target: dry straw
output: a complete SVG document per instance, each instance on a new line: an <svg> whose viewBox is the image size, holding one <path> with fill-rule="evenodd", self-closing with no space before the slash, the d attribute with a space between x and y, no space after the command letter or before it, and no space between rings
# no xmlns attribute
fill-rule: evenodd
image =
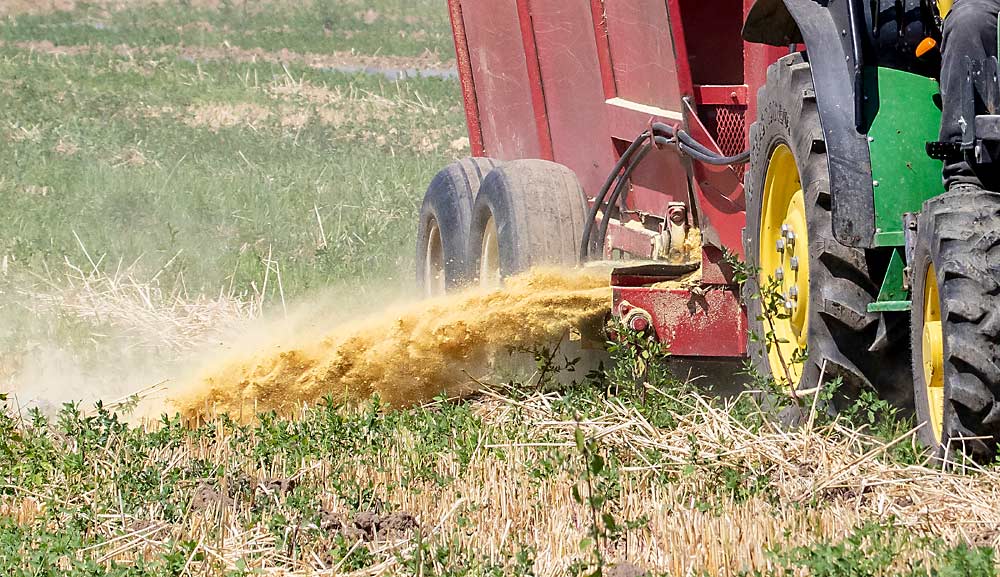
<svg viewBox="0 0 1000 577"><path fill-rule="evenodd" d="M580 556L579 543L589 530L589 511L572 499L571 490L580 477L568 471L539 483L530 473L543 451L564 446L572 455L576 427L627 463L621 475L622 495L607 506L623 519L649 518L649 523L605 550L609 560L628 560L640 566L673 574L735 575L742 570L777 571L767 550L842 538L867 520L892 522L917 534L996 548L1000 523L997 474L991 470L961 475L924 466L903 466L883 457L890 446L836 423L793 432L767 427L755 433L730 414L731 404L710 400L695 391L677 395L676 428L655 428L633 407L615 397L595 402L586 420L578 422L560 417L558 393L538 393L520 401L490 389L467 401L488 424L469 464L463 469L451 453L434 456L434 469L453 483L413 482L406 456L416 439L402 428L380 454L361 454L335 465L318 458L290 464L279 458L267 466L238 459L230 448L235 439L219 424L213 440L207 436L149 455L150 465L162 467L164 476L201 458L226 465L228 471L240 471L262 492L289 467L297 471L292 478L317 488L325 511L342 511L349 507L337 497L336 485L345 478L372 482L377 498L413 515L422 529L422 539L448 543L499 563L520 545L535 548L537 575L564 575L568 564ZM340 575L340 561L327 555L335 531L310 533L294 509L280 510L289 520L285 535L303 544L291 555L263 522L251 523L251 504L227 497L230 477L192 482L189 489L199 495L181 523L168 523L159 504L136 516L108 513L100 529L105 541L79 554L121 561L162 553L177 539L198 543L187 568L191 575L208 575L221 566L232 570L241 560L266 575ZM358 538L351 548L368 548L375 561L356 575L393 575L416 548L414 532ZM715 472L724 467L740 469L747 478L767 474L774 493L736 500L723 496ZM43 495L21 494L0 499L0 513L24 520L34 516ZM494 431L523 426L542 442L490 443ZM932 551L905 544L899 562L932 563ZM115 440L111 439L105 462L113 468ZM464 563L455 553L438 564ZM892 442L913 443L912 432ZM645 460L652 450L660 455L655 464ZM698 463L692 467L692 447L698 448ZM249 450L265 441L252 437ZM719 506L706 508L714 494ZM397 489L409 478L408 490ZM206 560L194 561L198 551Z"/></svg>

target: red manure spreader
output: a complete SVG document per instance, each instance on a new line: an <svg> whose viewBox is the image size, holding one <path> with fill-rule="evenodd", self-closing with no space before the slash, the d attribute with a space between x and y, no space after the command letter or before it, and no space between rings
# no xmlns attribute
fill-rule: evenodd
<svg viewBox="0 0 1000 577"><path fill-rule="evenodd" d="M1000 426L1000 313L1000 268L992 255L1000 249L1000 195L983 189L943 194L940 160L961 157L982 165L1000 157L1000 115L1000 98L996 58L969 64L960 143L937 142L941 125L940 44L951 1L918 0L448 0L472 155L441 170L427 190L419 222L417 278L430 296L470 283L492 284L535 265L612 263L613 313L633 329L654 334L675 356L701 359L750 358L761 374L786 387L813 390L824 377L841 381L834 404L869 388L927 423L920 438L943 455L950 447L987 460L995 453Z"/></svg>

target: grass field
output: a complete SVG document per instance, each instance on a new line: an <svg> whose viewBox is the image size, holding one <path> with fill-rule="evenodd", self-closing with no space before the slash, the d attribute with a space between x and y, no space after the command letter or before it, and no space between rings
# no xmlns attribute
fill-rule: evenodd
<svg viewBox="0 0 1000 577"><path fill-rule="evenodd" d="M337 70L450 69L453 58L446 12L440 2L424 1L369 4L345 2L25 2L0 5L10 13L0 26L0 210L0 339L6 353L0 364L0 379L31 372L40 381L59 380L66 374L107 372L109 351L126 358L113 373L121 378L133 372L122 368L146 363L149 348L161 348L158 324L183 326L169 349L194 348L234 310L234 321L282 309L304 294L338 287L345 307L410 290L416 213L425 185L439 168L468 152L457 82L452 78L415 78L393 81L386 74Z"/></svg>
<svg viewBox="0 0 1000 577"><path fill-rule="evenodd" d="M691 575L936 576L996 575L996 549L1000 544L1000 478L995 467L942 472L927 464L914 442L911 422L869 396L836 418L771 390L778 405L807 416L805 427L785 431L751 394L725 400L704 393L714 383L671 375L664 350L632 334L631 346L613 346L608 368L586 374L571 360L536 349L537 372L529 379L493 383L477 397L390 411L376 399L348 408L329 399L290 418L265 413L248 424L223 416L202 424L167 415L157 422L135 423L136 391L169 378L227 338L270 329L260 318L298 315L304 302L314 323L332 324L411 293L416 214L424 188L438 168L469 153L444 0L0 0L0 450L0 575L150 577L276 575ZM58 408L68 398L87 401Z"/></svg>

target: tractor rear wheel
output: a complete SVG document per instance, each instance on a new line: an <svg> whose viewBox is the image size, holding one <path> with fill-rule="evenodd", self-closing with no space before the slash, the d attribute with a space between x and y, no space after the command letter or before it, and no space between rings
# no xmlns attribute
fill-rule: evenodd
<svg viewBox="0 0 1000 577"><path fill-rule="evenodd" d="M489 158L465 158L442 169L433 179L426 192L419 216L416 265L416 275L419 288L428 297L439 296L468 282L469 278L467 250L472 208L476 196L484 178L499 163Z"/></svg>
<svg viewBox="0 0 1000 577"><path fill-rule="evenodd" d="M751 128L751 164L747 179L747 225L743 236L747 264L760 274L745 284L745 296L752 335L750 346L751 357L761 375L772 378L783 389L811 389L826 381L841 377L843 385L834 399L835 407L856 397L860 390L873 388L899 407L912 404L912 390L907 381L909 368L905 353L906 331L889 331L889 345L873 353L879 326L879 315L868 312L868 304L874 301L878 292L866 250L841 245L833 236L829 175L824 136L813 91L811 68L798 53L783 58L768 68L767 82L758 95L758 120Z"/></svg>
<svg viewBox="0 0 1000 577"><path fill-rule="evenodd" d="M913 279L911 325L911 339L917 419L923 425L918 436L938 459L956 462L956 452L981 462L989 461L996 452L1000 423L1000 295L1000 194L975 188L945 194L926 202L918 219L918 229L911 267Z"/></svg>
<svg viewBox="0 0 1000 577"><path fill-rule="evenodd" d="M471 274L484 286L498 286L505 278L539 265L575 266L578 261L577 251L587 217L585 196L577 177L570 169L552 162L531 159L508 162L493 170L485 179L474 204L468 250Z"/></svg>

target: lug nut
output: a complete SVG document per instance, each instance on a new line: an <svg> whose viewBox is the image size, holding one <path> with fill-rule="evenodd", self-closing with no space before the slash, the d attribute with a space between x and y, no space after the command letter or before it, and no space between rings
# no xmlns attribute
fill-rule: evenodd
<svg viewBox="0 0 1000 577"><path fill-rule="evenodd" d="M781 227L781 233L783 237L787 236L787 235L790 231L790 226L786 224L782 224Z"/></svg>
<svg viewBox="0 0 1000 577"><path fill-rule="evenodd" d="M792 257L790 260L790 266L791 270L796 271L798 271L799 267L799 262L798 257Z"/></svg>
<svg viewBox="0 0 1000 577"><path fill-rule="evenodd" d="M790 289L790 296L792 300L797 300L799 293L797 286L792 286Z"/></svg>
<svg viewBox="0 0 1000 577"><path fill-rule="evenodd" d="M790 300L786 300L784 304L786 310L791 312L794 308L794 303Z"/></svg>
<svg viewBox="0 0 1000 577"><path fill-rule="evenodd" d="M779 282L784 280L784 272L782 268L778 268L775 272L775 279L779 281Z"/></svg>
<svg viewBox="0 0 1000 577"><path fill-rule="evenodd" d="M793 247L795 243L796 237L794 232L790 230L786 233L787 243L790 247Z"/></svg>
<svg viewBox="0 0 1000 577"><path fill-rule="evenodd" d="M786 244L784 238L781 238L777 240L776 245L776 249L778 253L783 253L785 249Z"/></svg>

